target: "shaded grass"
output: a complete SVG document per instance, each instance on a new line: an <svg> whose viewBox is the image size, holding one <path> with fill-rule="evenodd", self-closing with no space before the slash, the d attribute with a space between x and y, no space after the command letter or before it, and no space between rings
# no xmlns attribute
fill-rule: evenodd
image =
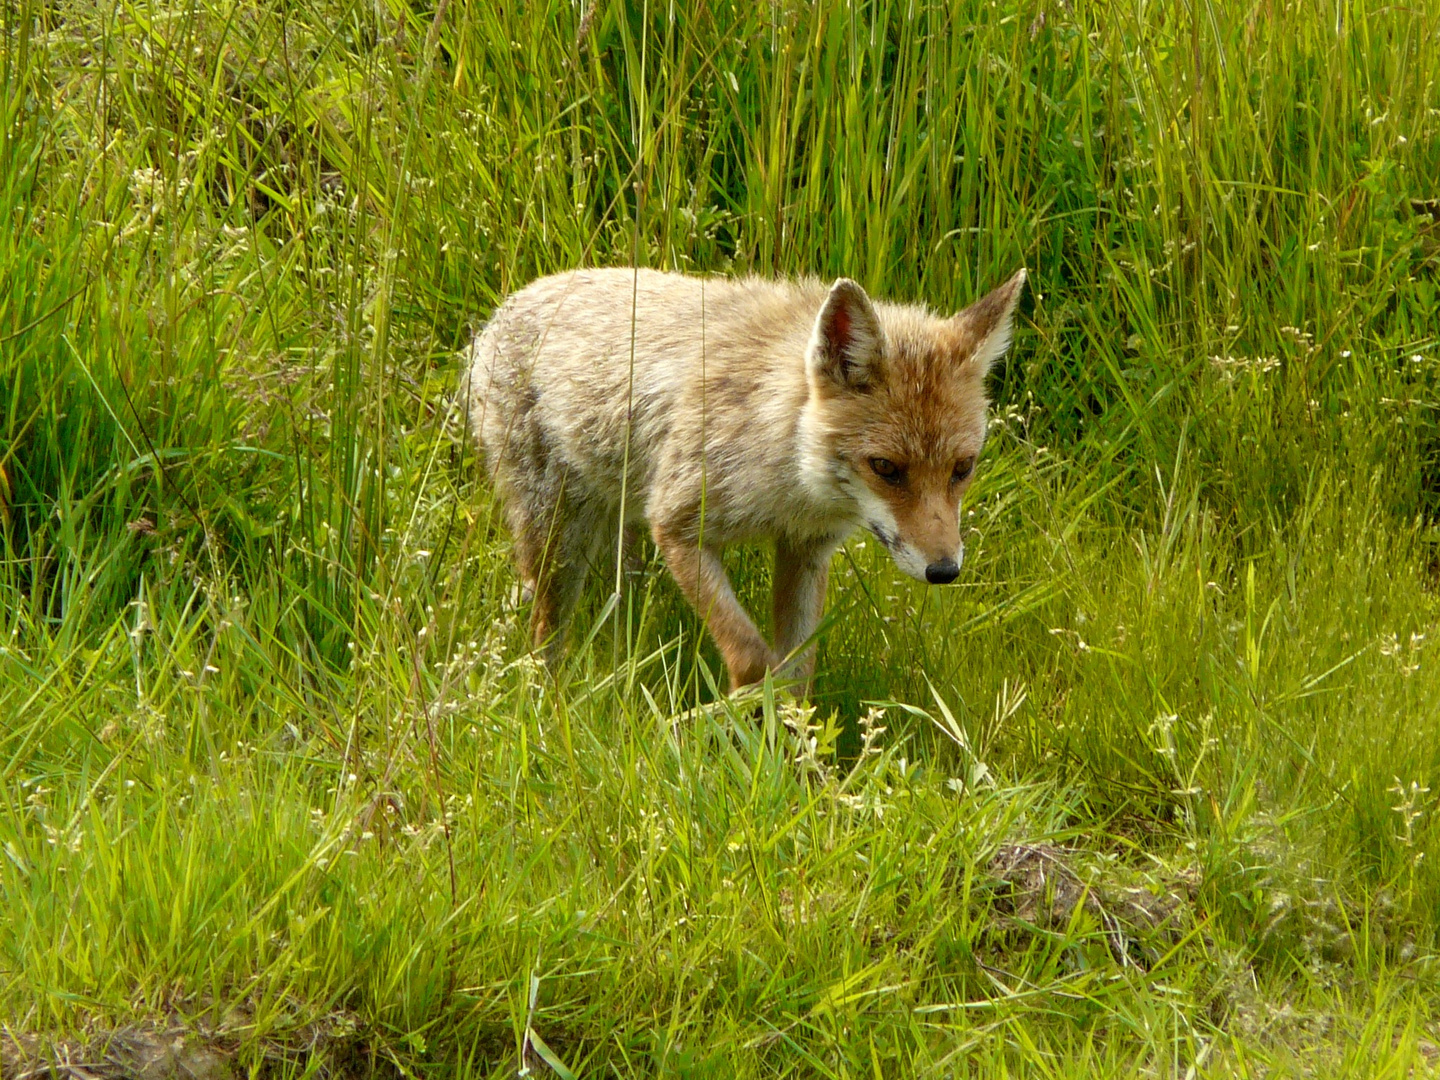
<svg viewBox="0 0 1440 1080"><path fill-rule="evenodd" d="M12 5L4 14L0 283L0 593L0 892L0 1011L17 1030L57 1036L149 1018L208 1024L255 1071L355 1070L304 1041L326 1017L342 1017L374 1067L500 1076L544 1051L576 1073L1037 1075L1401 1075L1432 1060L1436 915L1434 569L1437 258L1437 10L1081 5L360 5ZM704 271L851 274L879 293L954 309L1022 263L1035 283L968 510L972 533L962 585L929 591L904 581L859 539L837 559L813 717L772 701L712 705L714 657L653 556L613 605L597 586L558 683L527 657L506 541L452 402L458 347L505 291L561 266L631 262ZM734 553L741 594L756 609L768 586L763 552ZM1016 850L1057 859L1049 884L1007 873Z"/></svg>

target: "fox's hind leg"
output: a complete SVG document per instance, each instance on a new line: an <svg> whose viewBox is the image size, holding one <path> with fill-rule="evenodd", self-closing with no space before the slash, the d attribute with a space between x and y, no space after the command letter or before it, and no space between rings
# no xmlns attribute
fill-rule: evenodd
<svg viewBox="0 0 1440 1080"><path fill-rule="evenodd" d="M531 629L533 646L541 652L547 664L553 667L563 653L568 625L592 565L603 564L603 549L614 540L614 528L604 508L564 496L558 503L533 516L527 515L524 524L514 529L516 557L522 582L532 594Z"/></svg>

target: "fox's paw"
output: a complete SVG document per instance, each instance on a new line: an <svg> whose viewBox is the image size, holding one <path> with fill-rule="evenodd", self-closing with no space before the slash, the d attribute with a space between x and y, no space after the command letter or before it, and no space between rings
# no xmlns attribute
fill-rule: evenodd
<svg viewBox="0 0 1440 1080"><path fill-rule="evenodd" d="M725 657L732 690L764 681L767 670L779 670L781 659L773 651L756 649L738 655Z"/></svg>

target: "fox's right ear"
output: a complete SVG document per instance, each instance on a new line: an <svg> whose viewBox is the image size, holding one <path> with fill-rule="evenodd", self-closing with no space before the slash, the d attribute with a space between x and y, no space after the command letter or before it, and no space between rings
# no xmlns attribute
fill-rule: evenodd
<svg viewBox="0 0 1440 1080"><path fill-rule="evenodd" d="M878 317L868 296L860 285L848 278L840 278L833 285L818 315L807 350L806 367L811 377L846 390L864 390L880 382L884 339Z"/></svg>
<svg viewBox="0 0 1440 1080"><path fill-rule="evenodd" d="M1027 271L1022 267L1005 282L955 316L952 321L960 328L972 350L970 363L975 365L983 376L1004 355L1012 340L1014 313L1027 278Z"/></svg>

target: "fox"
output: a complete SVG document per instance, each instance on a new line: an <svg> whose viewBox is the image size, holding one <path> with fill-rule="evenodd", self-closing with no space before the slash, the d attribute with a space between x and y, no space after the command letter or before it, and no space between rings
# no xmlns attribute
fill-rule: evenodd
<svg viewBox="0 0 1440 1080"><path fill-rule="evenodd" d="M504 299L467 349L462 397L510 530L534 647L551 667L563 654L567 624L592 566L616 567L629 538L647 526L666 567L719 650L732 690L764 680L766 673L809 685L832 555L857 528L869 529L904 574L933 586L955 582L964 556L959 514L987 434L986 376L1010 346L1025 268L953 316L939 317L922 305L873 301L858 282L714 277L622 267L574 270L540 278ZM739 601L721 561L724 547L754 540L774 543L771 637L768 641Z"/></svg>

